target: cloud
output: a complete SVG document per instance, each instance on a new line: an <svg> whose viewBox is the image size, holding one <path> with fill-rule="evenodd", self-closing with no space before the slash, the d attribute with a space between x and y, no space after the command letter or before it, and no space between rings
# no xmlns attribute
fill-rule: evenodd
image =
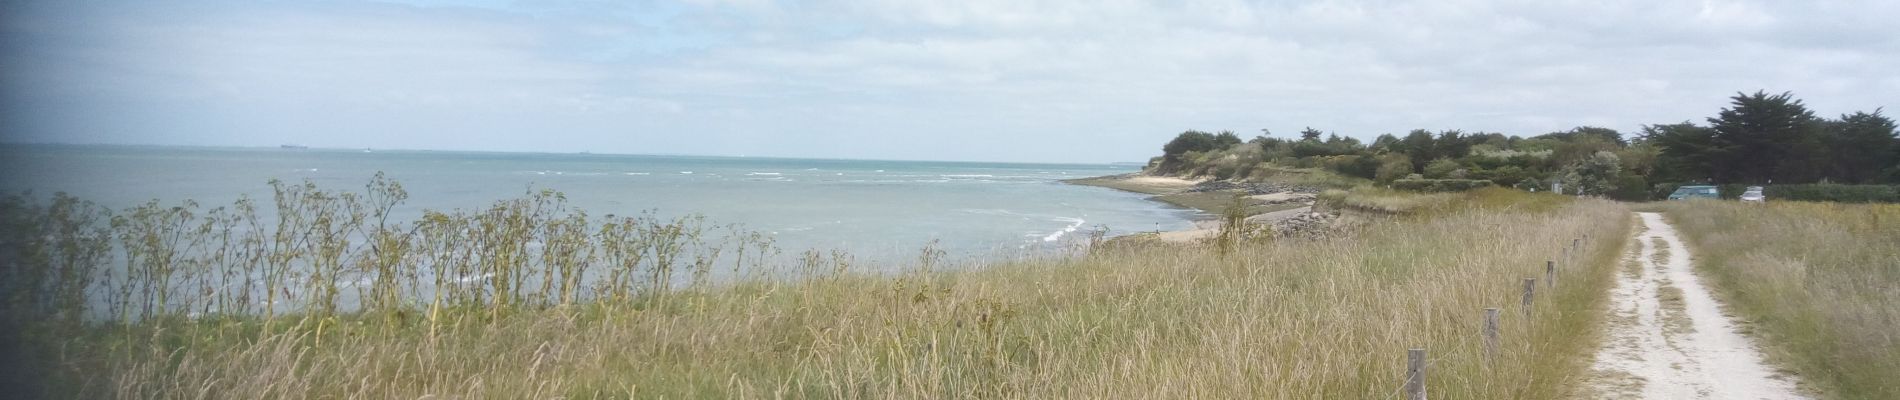
<svg viewBox="0 0 1900 400"><path fill-rule="evenodd" d="M1894 105L1900 49L1884 23L1900 16L1900 6L1881 1L1762 2L1721 0L1655 1L1326 1L1288 2L821 1L699 1L679 3L509 3L451 6L428 3L238 3L94 4L36 3L7 9L4 78L7 140L266 145L288 142L343 146L1037 161L1142 160L1171 135L1187 128L1290 132L1309 126L1363 138L1415 128L1480 130L1532 135L1587 124L1633 131L1642 124L1690 120L1713 114L1734 91L1793 90L1824 115Z"/></svg>

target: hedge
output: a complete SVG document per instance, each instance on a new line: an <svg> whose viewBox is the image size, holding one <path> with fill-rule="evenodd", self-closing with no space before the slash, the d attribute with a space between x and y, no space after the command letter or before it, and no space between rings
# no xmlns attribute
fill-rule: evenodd
<svg viewBox="0 0 1900 400"><path fill-rule="evenodd" d="M1717 185L1720 196L1725 199L1736 199L1750 186L1763 186L1765 195L1769 201L1804 201L1856 203L1900 203L1900 185L1858 185L1836 184L1799 184L1777 185L1741 184L1723 184ZM1656 192L1664 197L1682 184L1664 184L1655 186Z"/></svg>
<svg viewBox="0 0 1900 400"><path fill-rule="evenodd" d="M1492 182L1488 180L1458 179L1399 179L1392 182L1391 187L1394 189L1421 192L1459 192L1492 186Z"/></svg>
<svg viewBox="0 0 1900 400"><path fill-rule="evenodd" d="M1797 184L1795 185L1773 185L1764 187L1764 195L1770 200L1825 201L1852 203L1900 203L1900 185L1855 185L1833 184Z"/></svg>

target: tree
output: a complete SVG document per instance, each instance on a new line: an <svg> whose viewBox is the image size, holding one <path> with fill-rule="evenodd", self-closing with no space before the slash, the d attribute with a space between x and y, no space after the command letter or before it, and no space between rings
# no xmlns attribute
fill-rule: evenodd
<svg viewBox="0 0 1900 400"><path fill-rule="evenodd" d="M1412 162L1414 172L1422 171L1425 163L1438 158L1438 154L1435 150L1435 142L1431 132L1421 129L1415 129L1397 144L1398 150L1406 155Z"/></svg>
<svg viewBox="0 0 1900 400"><path fill-rule="evenodd" d="M1216 150L1226 149L1242 143L1242 141L1234 132L1225 130L1215 136Z"/></svg>
<svg viewBox="0 0 1900 400"><path fill-rule="evenodd" d="M1721 182L1745 182L1756 183L1778 180L1785 182L1804 182L1819 178L1819 159L1823 148L1820 142L1820 120L1789 92L1771 96L1758 90L1754 95L1739 94L1732 98L1732 106L1721 111L1717 117L1708 119L1715 143L1715 178Z"/></svg>
<svg viewBox="0 0 1900 400"><path fill-rule="evenodd" d="M1163 158L1157 166L1157 171L1163 173L1170 173L1181 167L1185 161L1183 156L1191 152L1205 152L1218 149L1219 143L1215 135L1195 130L1189 130L1180 134L1175 138L1164 145L1163 150Z"/></svg>
<svg viewBox="0 0 1900 400"><path fill-rule="evenodd" d="M1618 147L1627 145L1628 143L1619 132L1613 129L1589 126L1578 126L1568 131L1560 132L1555 132L1538 136L1541 138L1553 138L1566 141L1575 140L1582 138L1596 138L1608 143L1615 143Z"/></svg>
<svg viewBox="0 0 1900 400"><path fill-rule="evenodd" d="M1622 171L1619 158L1613 152L1601 151L1594 154L1589 158L1568 167L1562 175L1562 181L1569 190L1573 190L1579 195L1606 195L1617 189L1617 184Z"/></svg>
<svg viewBox="0 0 1900 400"><path fill-rule="evenodd" d="M1892 149L1896 146L1896 127L1894 121L1880 114L1882 110L1876 109L1873 113L1859 112L1849 115L1843 115L1840 120L1828 122L1827 139L1830 166L1827 176L1846 183L1867 183L1878 179L1883 170L1892 166L1894 161Z"/></svg>
<svg viewBox="0 0 1900 400"><path fill-rule="evenodd" d="M1435 155L1439 157L1456 158L1465 157L1470 153L1471 143L1467 140L1462 131L1456 130L1448 130L1440 133L1434 144L1434 149Z"/></svg>
<svg viewBox="0 0 1900 400"><path fill-rule="evenodd" d="M1715 141L1713 130L1686 122L1675 124L1645 125L1639 141L1657 147L1656 179L1651 180L1660 182L1677 181L1698 181L1713 178L1717 167L1717 157L1721 150Z"/></svg>
<svg viewBox="0 0 1900 400"><path fill-rule="evenodd" d="M1300 132L1302 141L1318 141L1323 132L1309 127L1307 127Z"/></svg>
<svg viewBox="0 0 1900 400"><path fill-rule="evenodd" d="M1215 149L1217 145L1213 135L1208 133L1194 130L1189 130L1180 134L1174 139L1163 146L1164 156L1172 158L1191 152L1198 151L1202 152Z"/></svg>
<svg viewBox="0 0 1900 400"><path fill-rule="evenodd" d="M1397 151L1400 139L1390 133L1378 135L1369 147L1374 152L1390 152Z"/></svg>

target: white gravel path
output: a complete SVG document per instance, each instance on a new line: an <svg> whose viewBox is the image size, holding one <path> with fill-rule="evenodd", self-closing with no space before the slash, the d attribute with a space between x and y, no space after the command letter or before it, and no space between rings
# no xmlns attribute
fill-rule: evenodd
<svg viewBox="0 0 1900 400"><path fill-rule="evenodd" d="M1591 385L1597 398L1672 399L1805 399L1790 377L1774 373L1748 338L1736 331L1735 326L1693 272L1691 254L1673 228L1658 213L1638 213L1647 228L1635 236L1640 246L1630 250L1640 268L1631 271L1619 265L1619 279L1612 295L1608 332L1602 347L1597 353ZM1680 290L1679 301L1674 294L1670 287ZM1657 252L1666 253L1658 261Z"/></svg>

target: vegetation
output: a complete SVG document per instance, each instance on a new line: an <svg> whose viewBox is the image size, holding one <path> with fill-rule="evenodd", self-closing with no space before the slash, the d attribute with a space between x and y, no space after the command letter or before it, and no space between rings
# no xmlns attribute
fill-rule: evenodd
<svg viewBox="0 0 1900 400"><path fill-rule="evenodd" d="M1524 138L1500 133L1414 130L1403 136L1385 134L1368 143L1307 128L1294 140L1263 135L1243 143L1229 131L1218 135L1197 131L1184 132L1164 147L1164 155L1150 162L1149 174L1252 180L1265 179L1274 169L1311 168L1386 185L1404 179L1473 179L1521 189L1548 189L1552 183L1562 183L1567 193L1604 196L1624 200L1649 200L1685 182L1768 185L1819 183L1900 183L1900 144L1894 121L1879 110L1842 115L1837 120L1817 117L1789 93L1772 95L1761 92L1733 96L1731 104L1701 126L1688 122L1648 125L1632 136L1611 129L1588 126Z"/></svg>
<svg viewBox="0 0 1900 400"><path fill-rule="evenodd" d="M1773 185L1764 187L1764 194L1771 199L1797 201L1826 201L1850 203L1900 203L1900 185L1855 185L1833 184L1794 184L1790 185ZM1749 185L1730 184L1717 186L1722 198L1735 198L1741 195Z"/></svg>
<svg viewBox="0 0 1900 400"><path fill-rule="evenodd" d="M769 243L750 239L713 240L697 219L594 217L564 207L560 193L540 191L478 212L434 212L414 224L384 221L388 205L403 200L400 185L379 180L362 193L340 193L303 185L281 185L268 214L248 202L204 212L191 203L109 212L63 195L45 204L17 197L1 204L5 322L19 326L21 371L30 371L25 397L300 398L333 397L846 397L1389 398L1402 384L1405 348L1430 350L1432 395L1450 398L1549 398L1561 395L1584 366L1575 360L1594 346L1582 332L1595 323L1622 240L1589 241L1583 261L1529 310L1517 311L1520 278L1539 275L1544 262L1579 237L1618 237L1628 229L1627 210L1612 202L1493 189L1435 195L1431 208L1412 208L1401 223L1374 223L1334 239L1231 243L1225 252L1202 246L1107 247L1087 254L945 270L939 252L927 249L901 274L861 274L848 255L808 252L786 267L756 260ZM1501 352L1488 362L1477 333L1484 307L1508 307ZM715 267L745 278L721 284L704 279ZM1354 201L1399 197L1399 192L1344 194Z"/></svg>
<svg viewBox="0 0 1900 400"><path fill-rule="evenodd" d="M1786 202L1753 205L1712 201L1690 201L1659 205L1696 248L1699 272L1712 279L1730 310L1751 323L1748 328L1764 339L1770 357L1794 370L1803 380L1835 398L1900 398L1900 354L1900 308L1900 270L1894 267L1900 256L1900 205L1856 205Z"/></svg>
<svg viewBox="0 0 1900 400"><path fill-rule="evenodd" d="M1492 186L1492 182L1485 180L1455 179L1403 179L1393 181L1391 187L1396 189L1420 192L1452 192L1463 191Z"/></svg>

